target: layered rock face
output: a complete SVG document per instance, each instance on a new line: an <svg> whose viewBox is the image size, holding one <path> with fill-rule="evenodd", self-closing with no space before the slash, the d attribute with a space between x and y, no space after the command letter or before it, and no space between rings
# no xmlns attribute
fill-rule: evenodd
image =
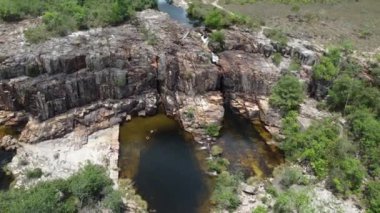
<svg viewBox="0 0 380 213"><path fill-rule="evenodd" d="M211 52L207 45L202 42L201 35L194 30L181 25L172 20L166 15L157 11L147 10L138 14L136 23L115 27L78 32L63 38L55 38L42 44L27 46L20 31L15 31L12 42L0 42L0 49L11 49L0 57L0 110L17 111L29 116L29 121L19 139L24 142L36 142L62 136L78 127L85 126L90 133L119 123L129 114L149 115L155 113L159 103L163 104L167 113L179 119L185 128L196 136L198 141L209 140L203 127L212 124L221 125L224 112L223 103L227 102L242 114L251 119L260 119L269 127L279 127L278 113L269 107L267 99L272 87L281 75L280 68L274 66L261 50L263 46L260 35L237 29L226 30L226 50L218 54L220 59L217 64L211 63ZM196 116L192 121L184 116L189 111L194 111Z"/></svg>

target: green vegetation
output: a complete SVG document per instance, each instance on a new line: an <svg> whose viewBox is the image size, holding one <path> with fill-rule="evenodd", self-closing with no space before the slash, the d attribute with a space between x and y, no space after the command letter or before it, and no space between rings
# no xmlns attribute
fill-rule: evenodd
<svg viewBox="0 0 380 213"><path fill-rule="evenodd" d="M43 174L42 170L39 168L34 168L36 169L28 170L26 173L27 178L30 179L36 179L40 178Z"/></svg>
<svg viewBox="0 0 380 213"><path fill-rule="evenodd" d="M223 152L223 148L217 145L213 145L211 148L211 155L214 156L218 156L222 154Z"/></svg>
<svg viewBox="0 0 380 213"><path fill-rule="evenodd" d="M268 209L265 207L260 205L256 207L252 212L253 213L268 213Z"/></svg>
<svg viewBox="0 0 380 213"><path fill-rule="evenodd" d="M282 60L282 55L279 53L275 53L272 58L272 62L277 66L279 66Z"/></svg>
<svg viewBox="0 0 380 213"><path fill-rule="evenodd" d="M195 109L193 107L189 107L191 108L188 108L186 112L184 112L185 115L188 119L193 120L195 117Z"/></svg>
<svg viewBox="0 0 380 213"><path fill-rule="evenodd" d="M156 7L156 0L144 0L140 1L128 0L108 0L104 1L96 0L68 0L64 1L54 0L50 1L40 0L23 1L25 0L0 0L0 18L5 21L17 21L30 16L38 16L42 15L43 24L34 28L28 29L25 33L28 40L33 43L45 40L52 36L63 36L78 29L86 29L92 27L102 27L110 25L117 25L131 18L134 14L134 12L148 8Z"/></svg>
<svg viewBox="0 0 380 213"><path fill-rule="evenodd" d="M337 76L338 72L338 70L335 66L331 59L327 57L322 57L320 63L314 66L314 77L318 80L324 80L329 81L333 80L333 78Z"/></svg>
<svg viewBox="0 0 380 213"><path fill-rule="evenodd" d="M270 104L281 109L282 111L287 112L293 110L297 110L302 102L304 97L303 86L300 82L296 77L290 75L286 75L281 78L274 87L272 91L272 95L270 97Z"/></svg>
<svg viewBox="0 0 380 213"><path fill-rule="evenodd" d="M66 180L57 180L40 183L30 189L13 189L4 192L0 192L0 209L5 212L15 212L26 213L31 211L36 212L76 212L82 208L101 202L107 207L113 210L113 212L121 212L122 206L121 198L120 194L112 189L112 182L106 174L105 170L99 166L88 164L78 172Z"/></svg>
<svg viewBox="0 0 380 213"><path fill-rule="evenodd" d="M237 14L230 14L226 12L207 4L197 3L191 3L187 11L189 16L192 18L200 20L208 27L214 29L219 29L227 28L233 25L244 26L252 28L257 28L261 24L257 22L246 16L241 15Z"/></svg>
<svg viewBox="0 0 380 213"><path fill-rule="evenodd" d="M289 66L289 70L292 71L299 71L301 68L301 63L298 59L294 59L294 57L291 61L291 62Z"/></svg>
<svg viewBox="0 0 380 213"><path fill-rule="evenodd" d="M266 36L275 42L276 42L282 47L283 47L287 46L288 40L288 38L281 30L277 29L265 29L264 31L264 35Z"/></svg>
<svg viewBox="0 0 380 213"><path fill-rule="evenodd" d="M221 157L217 157L212 159L211 159L207 161L208 170L210 171L214 171L218 173L219 174L223 172L223 171L227 171L230 164L230 162L226 159Z"/></svg>
<svg viewBox="0 0 380 213"><path fill-rule="evenodd" d="M225 40L224 42L225 38L224 33L221 31L214 31L210 36L210 41L218 45L217 49L214 51L218 52L222 51L224 48Z"/></svg>
<svg viewBox="0 0 380 213"><path fill-rule="evenodd" d="M217 137L219 136L219 132L221 127L219 125L215 124L209 124L205 126L205 128L207 135L211 136L212 137Z"/></svg>
<svg viewBox="0 0 380 213"><path fill-rule="evenodd" d="M240 201L238 195L238 189L241 179L242 179L240 175L235 175L231 174L226 171L223 171L222 173L217 176L215 183L215 188L211 196L211 202L215 207L218 210L227 210L232 211L237 208L240 204Z"/></svg>
<svg viewBox="0 0 380 213"><path fill-rule="evenodd" d="M365 194L366 200L367 198L369 208L367 212L369 213L373 213L380 212L380 181L373 181L369 183L368 183L367 187L364 194Z"/></svg>
<svg viewBox="0 0 380 213"><path fill-rule="evenodd" d="M310 204L311 203L311 199L306 190L305 191L292 189L290 189L278 195L276 202L274 206L274 212L279 212L277 213L286 212L313 212L313 209Z"/></svg>
<svg viewBox="0 0 380 213"><path fill-rule="evenodd" d="M292 167L286 166L288 167L283 168L280 182L283 187L288 188L291 186L295 184L300 185L306 185L310 182L309 181L302 173L301 169L298 167Z"/></svg>

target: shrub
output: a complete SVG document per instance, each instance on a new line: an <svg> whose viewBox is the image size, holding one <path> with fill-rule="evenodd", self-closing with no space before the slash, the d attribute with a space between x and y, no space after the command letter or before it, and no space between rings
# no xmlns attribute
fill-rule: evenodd
<svg viewBox="0 0 380 213"><path fill-rule="evenodd" d="M27 213L31 211L36 212L78 212L79 208L87 204L78 201L88 200L94 198L94 202L101 201L105 196L104 204L109 208L116 211L121 199L119 192L113 192L112 187L112 181L107 176L104 169L102 167L93 165L87 165L67 180L57 180L42 182L29 189L12 189L8 191L0 192L0 209L4 212L12 212Z"/></svg>
<svg viewBox="0 0 380 213"><path fill-rule="evenodd" d="M380 134L379 130L380 128L380 120L376 119L374 114L367 109L357 109L348 116L349 125L352 132L354 136L359 143L360 156L365 164L368 168L369 172L372 176L378 176L380 173L380 140L379 142Z"/></svg>
<svg viewBox="0 0 380 213"><path fill-rule="evenodd" d="M216 52L220 52L224 50L225 42L224 43L225 38L224 33L221 31L214 31L210 36L210 40L213 46L213 51Z"/></svg>
<svg viewBox="0 0 380 213"><path fill-rule="evenodd" d="M289 66L289 70L292 71L299 71L301 67L301 61L300 63L299 59L294 59L294 57L291 61L291 62Z"/></svg>
<svg viewBox="0 0 380 213"><path fill-rule="evenodd" d="M213 171L217 171L215 172L220 173L224 171L227 171L228 167L230 164L230 163L227 159L219 157L218 157L211 159L207 161L208 169L208 170Z"/></svg>
<svg viewBox="0 0 380 213"><path fill-rule="evenodd" d="M270 97L270 104L274 106L279 108L285 112L287 112L293 110L297 110L302 102L304 97L303 91L303 87L302 85L296 77L288 75L286 75L280 79L274 87L272 91L272 93Z"/></svg>
<svg viewBox="0 0 380 213"><path fill-rule="evenodd" d="M122 212L123 207L124 207L122 199L121 200L122 195L120 191L112 191L112 192L106 195L103 201L104 206L112 211L112 212L117 213Z"/></svg>
<svg viewBox="0 0 380 213"><path fill-rule="evenodd" d="M276 53L273 55L272 62L277 66L279 66L282 60L282 55L280 53Z"/></svg>
<svg viewBox="0 0 380 213"><path fill-rule="evenodd" d="M277 29L265 29L264 31L264 35L272 40L276 42L281 46L283 47L287 46L288 40L288 38L281 30Z"/></svg>
<svg viewBox="0 0 380 213"><path fill-rule="evenodd" d="M375 213L380 212L380 182L378 181L371 181L373 182L369 182L364 193L365 196L368 202L368 212L371 213Z"/></svg>
<svg viewBox="0 0 380 213"><path fill-rule="evenodd" d="M252 212L253 213L267 213L268 211L269 210L265 207L261 205L257 206Z"/></svg>
<svg viewBox="0 0 380 213"><path fill-rule="evenodd" d="M237 188L238 190L239 182L241 181L241 177L238 175L233 175L225 171L216 177L215 188L211 196L211 201L213 205L215 205L216 208L220 210L226 210L224 209L230 210L230 211L235 209L240 205L240 201L238 195Z"/></svg>
<svg viewBox="0 0 380 213"><path fill-rule="evenodd" d="M356 96L357 95L353 93L357 93L362 87L362 83L358 80L351 77L347 75L343 75L339 77L339 78L335 80L333 85L328 94L327 102L330 107L335 110L341 110L345 109L346 105L348 103L349 97L352 101L352 97Z"/></svg>
<svg viewBox="0 0 380 213"><path fill-rule="evenodd" d="M37 43L42 42L48 40L50 36L50 32L48 31L47 30L45 25L41 25L33 28L30 28L24 31L25 38L26 38L28 42L33 43Z"/></svg>
<svg viewBox="0 0 380 213"><path fill-rule="evenodd" d="M320 63L314 66L314 70L313 75L315 79L319 80L323 80L330 81L334 79L337 75L338 74L338 70L335 66L333 62L330 58L326 57L322 57Z"/></svg>
<svg viewBox="0 0 380 213"><path fill-rule="evenodd" d="M31 170L28 170L26 173L27 178L30 179L36 179L40 178L43 174L42 170L39 168L35 168Z"/></svg>
<svg viewBox="0 0 380 213"><path fill-rule="evenodd" d="M191 107L190 108L189 107L185 113L184 111L185 116L189 119L191 119L191 120L195 118L195 109Z"/></svg>
<svg viewBox="0 0 380 213"><path fill-rule="evenodd" d="M308 183L308 179L303 175L301 170L297 167L285 167L282 172L281 177L280 183L286 188L288 188L294 184L305 185L309 184Z"/></svg>
<svg viewBox="0 0 380 213"><path fill-rule="evenodd" d="M211 155L216 156L218 156L222 154L223 152L223 148L217 145L213 145L211 148Z"/></svg>
<svg viewBox="0 0 380 213"><path fill-rule="evenodd" d="M26 213L31 211L36 212L75 212L76 208L74 200L69 197L62 197L58 194L62 193L66 193L67 189L65 182L61 180L54 181L48 182L38 184L34 187L28 190L18 189L13 189L9 191L0 194L0 208L5 212L15 212Z"/></svg>
<svg viewBox="0 0 380 213"><path fill-rule="evenodd" d="M230 25L230 21L228 19L228 15L225 14L225 13L218 9L214 9L205 16L204 23L207 27L209 27L213 29L220 29L228 27Z"/></svg>
<svg viewBox="0 0 380 213"><path fill-rule="evenodd" d="M265 189L266 191L266 192L274 197L277 197L278 196L278 192L276 188L272 185L268 185L268 187L267 185Z"/></svg>
<svg viewBox="0 0 380 213"><path fill-rule="evenodd" d="M220 126L216 124L210 124L205 127L206 129L207 136L208 135L212 137L217 137L219 136Z"/></svg>
<svg viewBox="0 0 380 213"><path fill-rule="evenodd" d="M296 191L295 189L291 189L279 195L274 206L274 212L279 212L277 213L286 212L312 212L312 208L310 204L311 200L309 196L306 191Z"/></svg>
<svg viewBox="0 0 380 213"><path fill-rule="evenodd" d="M78 197L82 201L80 202L86 203L92 200L98 200L98 198L102 196L103 189L112 185L112 182L106 174L105 169L99 166L89 164L82 168L78 173L71 176L69 180L69 184L70 190L74 196Z"/></svg>
<svg viewBox="0 0 380 213"><path fill-rule="evenodd" d="M359 189L365 176L365 172L364 168L359 160L352 158L345 158L347 159L337 161L332 169L330 176L330 182L334 190L340 193L348 195L351 191L355 191Z"/></svg>
<svg viewBox="0 0 380 213"><path fill-rule="evenodd" d="M43 0L34 0L28 1L16 0L12 2L9 0L0 0L5 2L5 7L0 9L0 16L4 19L13 19L18 20L23 18L27 15L37 16L38 15L43 15L43 24L29 31L27 36L32 43L43 41L52 36L63 36L76 30L81 29L86 29L90 27L102 27L110 25L116 25L128 20L133 16L135 11L141 10L150 7L156 7L156 1L154 0L135 1L129 0L108 0L104 1L96 0L83 0L79 1L75 0L57 1L51 1L47 2ZM47 33L43 36L45 29Z"/></svg>
<svg viewBox="0 0 380 213"><path fill-rule="evenodd" d="M291 124L288 126L284 126L285 130L284 129L285 138L283 142L281 147L285 152L286 157L291 160L299 160L308 162L311 166L316 174L320 177L325 177L328 173L330 162L333 159L330 155L331 149L335 147L338 143L339 135L339 128L329 119L312 124L308 129L302 132L297 130L298 126L290 123L296 122L295 113L293 113L284 120Z"/></svg>

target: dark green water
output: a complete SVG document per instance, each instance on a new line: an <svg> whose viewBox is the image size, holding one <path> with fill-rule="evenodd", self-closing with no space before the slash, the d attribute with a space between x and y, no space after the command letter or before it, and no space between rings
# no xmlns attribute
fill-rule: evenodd
<svg viewBox="0 0 380 213"><path fill-rule="evenodd" d="M120 178L127 177L133 179L138 192L148 203L151 210L155 210L159 213L184 213L203 212L204 202L207 202L209 193L207 178L202 171L198 158L196 150L189 136L180 127L177 122L162 114L145 118L135 118L131 121L122 125L120 131L120 142L121 144L119 164L121 169ZM150 133L152 129L155 133Z"/></svg>
<svg viewBox="0 0 380 213"><path fill-rule="evenodd" d="M138 192L148 203L151 210L155 210L160 213L178 213L208 212L210 190L213 186L211 178L207 177L202 170L206 157L205 151L197 151L196 146L189 135L184 132L175 120L169 118L162 113L155 116L143 118L134 118L130 121L121 125L120 134L120 146L119 166L121 170L120 177L133 179ZM223 156L231 162L231 171L243 171L246 176L253 176L266 177L271 175L273 168L283 162L283 157L279 151L267 145L255 129L251 122L233 113L227 107L221 136L217 143L224 148Z"/></svg>
<svg viewBox="0 0 380 213"><path fill-rule="evenodd" d="M232 111L229 107L225 107L225 112L222 133L221 131L221 136L216 143L224 149L223 156L230 161L230 169L234 171L240 171L244 173L246 177L252 176L265 177L270 176L274 168L283 162L283 157L278 148L267 145L254 126L250 121L232 112Z"/></svg>
<svg viewBox="0 0 380 213"><path fill-rule="evenodd" d="M0 149L0 190L8 190L10 185L13 180L13 177L5 173L2 168L8 163L11 161L15 153L13 152L5 151Z"/></svg>

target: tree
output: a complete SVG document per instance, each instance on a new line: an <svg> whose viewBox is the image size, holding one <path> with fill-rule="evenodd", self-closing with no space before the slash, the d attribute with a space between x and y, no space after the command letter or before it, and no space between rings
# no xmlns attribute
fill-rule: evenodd
<svg viewBox="0 0 380 213"><path fill-rule="evenodd" d="M274 106L279 108L285 112L287 112L293 110L297 110L302 102L304 97L303 86L296 77L290 75L286 75L280 79L274 87L272 91L272 95L270 97L270 104Z"/></svg>

